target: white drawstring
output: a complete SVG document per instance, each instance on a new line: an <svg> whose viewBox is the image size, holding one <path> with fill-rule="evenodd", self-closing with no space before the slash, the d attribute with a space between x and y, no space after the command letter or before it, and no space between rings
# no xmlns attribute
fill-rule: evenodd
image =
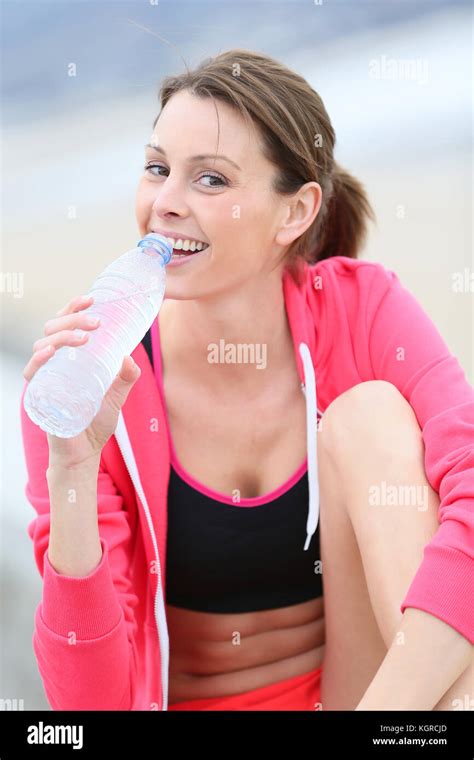
<svg viewBox="0 0 474 760"><path fill-rule="evenodd" d="M306 402L307 457L308 461L309 504L304 551L308 549L311 539L317 528L319 520L319 486L317 460L317 407L316 384L314 369L309 349L306 343L301 342L299 346L299 352L303 362L304 378L303 390L305 394Z"/></svg>

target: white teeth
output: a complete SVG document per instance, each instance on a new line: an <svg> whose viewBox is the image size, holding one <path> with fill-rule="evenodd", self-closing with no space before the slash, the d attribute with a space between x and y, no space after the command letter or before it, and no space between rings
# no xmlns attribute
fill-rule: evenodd
<svg viewBox="0 0 474 760"><path fill-rule="evenodd" d="M171 237L167 237L167 239L171 244L175 250L183 250L187 251L190 250L193 252L202 250L208 247L208 243L192 241L188 239L175 239Z"/></svg>

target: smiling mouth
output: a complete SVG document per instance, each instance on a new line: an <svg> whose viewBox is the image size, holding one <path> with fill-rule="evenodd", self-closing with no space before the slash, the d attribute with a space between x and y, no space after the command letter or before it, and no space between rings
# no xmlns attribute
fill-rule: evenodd
<svg viewBox="0 0 474 760"><path fill-rule="evenodd" d="M173 255L191 256L196 253L206 250L209 246L209 243L189 238L190 239L166 235L166 234L152 228L149 231L150 234L156 234L165 238L173 247L172 251ZM186 248L182 247L185 245L189 246Z"/></svg>

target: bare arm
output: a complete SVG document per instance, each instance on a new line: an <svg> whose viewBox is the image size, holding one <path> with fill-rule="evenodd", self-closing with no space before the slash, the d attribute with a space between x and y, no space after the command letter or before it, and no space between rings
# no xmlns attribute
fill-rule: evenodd
<svg viewBox="0 0 474 760"><path fill-rule="evenodd" d="M65 466L51 461L46 474L50 497L51 522L48 555L49 560L54 569L61 574L80 577L88 575L99 565L102 555L98 526L97 507L97 481L100 461L100 457L89 459L85 464L74 466Z"/></svg>
<svg viewBox="0 0 474 760"><path fill-rule="evenodd" d="M434 616L416 608L407 608L403 615L401 625L380 667L355 710L432 710L472 662L474 648L469 641L452 627Z"/></svg>

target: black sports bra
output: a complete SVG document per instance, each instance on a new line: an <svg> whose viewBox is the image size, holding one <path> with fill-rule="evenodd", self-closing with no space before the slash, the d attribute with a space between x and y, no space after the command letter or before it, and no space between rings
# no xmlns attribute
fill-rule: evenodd
<svg viewBox="0 0 474 760"><path fill-rule="evenodd" d="M323 595L323 587L320 557L320 540L319 523L307 551L302 550L308 512L308 484L307 471L287 489L264 504L257 498L258 506L249 506L250 499L242 499L247 504L232 503L232 498L215 498L201 491L197 482L176 462L171 465L168 492L168 521L166 567L166 603L191 610L219 613L236 613L278 608L297 604ZM153 367L153 356L150 331L142 339Z"/></svg>

